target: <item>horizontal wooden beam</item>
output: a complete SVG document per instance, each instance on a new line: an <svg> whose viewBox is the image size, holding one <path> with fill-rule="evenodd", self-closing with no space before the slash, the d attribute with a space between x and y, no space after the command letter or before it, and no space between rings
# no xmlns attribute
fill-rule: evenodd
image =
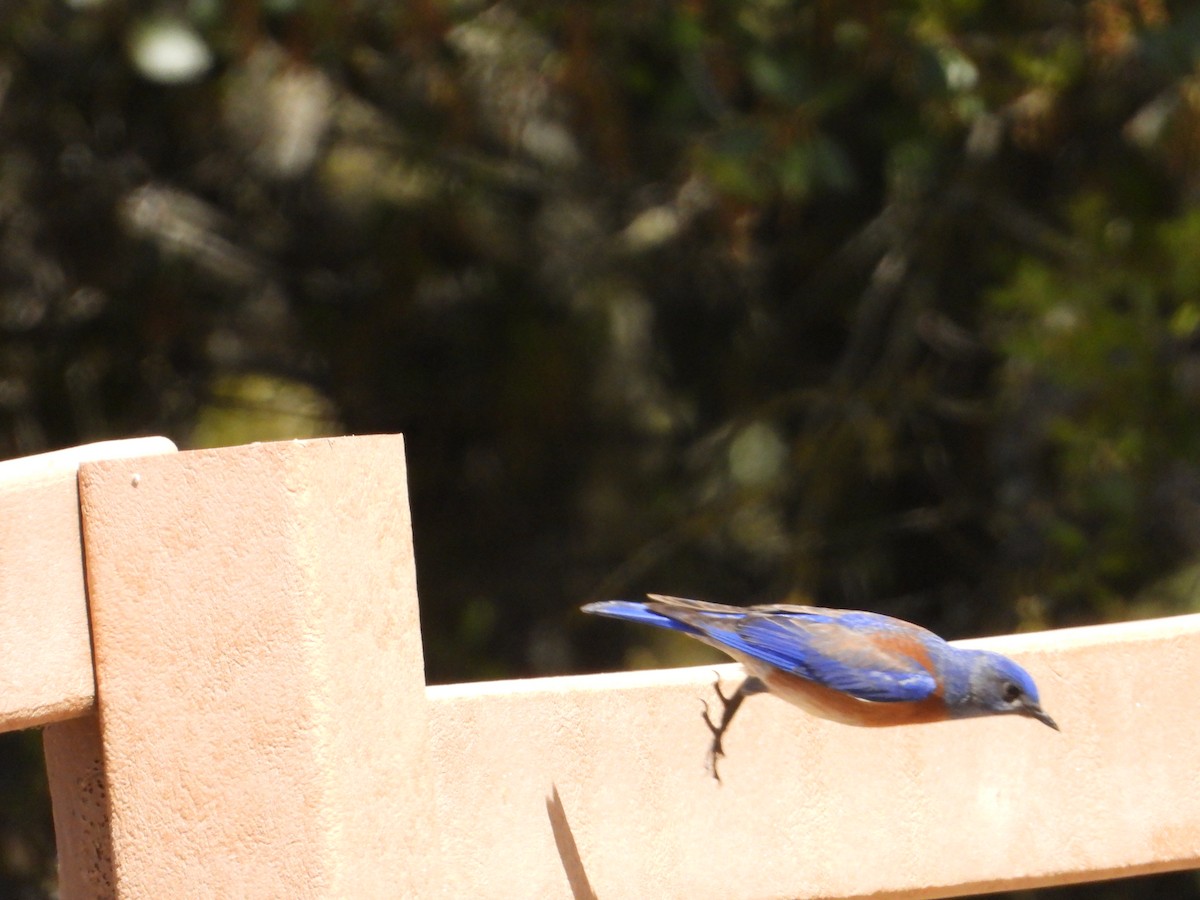
<svg viewBox="0 0 1200 900"><path fill-rule="evenodd" d="M1200 679L1200 615L965 642L1011 654L1031 671L1062 734L1029 719L1006 717L884 729L859 729L817 719L772 697L749 699L729 733L719 786L703 768L709 734L700 717L702 699L712 700L712 667L431 687L428 692L444 896L611 897L767 898L772 897L936 897L1097 879L1200 866L1200 784L1195 777L1200 715L1188 692ZM719 668L731 686L740 675L739 666Z"/></svg>
<svg viewBox="0 0 1200 900"><path fill-rule="evenodd" d="M0 732L22 729L77 717L91 711L94 701L94 680L85 585L77 480L79 464L97 459L159 455L176 450L167 438L152 437L91 444L41 455L0 462L0 629Z"/></svg>

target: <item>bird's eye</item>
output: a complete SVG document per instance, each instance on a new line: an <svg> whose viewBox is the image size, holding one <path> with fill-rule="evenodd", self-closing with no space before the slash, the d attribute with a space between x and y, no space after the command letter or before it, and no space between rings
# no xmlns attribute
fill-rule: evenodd
<svg viewBox="0 0 1200 900"><path fill-rule="evenodd" d="M1014 702L1020 698L1022 694L1021 688L1015 684L1010 682L1005 684L1003 691L1003 698L1006 702L1010 703Z"/></svg>

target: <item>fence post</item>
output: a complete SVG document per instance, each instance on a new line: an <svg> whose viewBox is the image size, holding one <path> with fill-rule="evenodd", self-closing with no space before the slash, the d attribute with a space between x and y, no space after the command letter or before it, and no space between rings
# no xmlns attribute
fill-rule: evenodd
<svg viewBox="0 0 1200 900"><path fill-rule="evenodd" d="M428 863L436 848L428 758L427 709L402 438L397 435L254 445L133 460L108 460L84 465L79 479L104 771L107 785L116 894L124 899L192 896L386 897L423 896Z"/></svg>

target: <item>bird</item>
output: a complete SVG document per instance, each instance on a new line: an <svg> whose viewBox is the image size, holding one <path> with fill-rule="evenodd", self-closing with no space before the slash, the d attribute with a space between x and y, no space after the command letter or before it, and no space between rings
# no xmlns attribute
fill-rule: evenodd
<svg viewBox="0 0 1200 900"><path fill-rule="evenodd" d="M735 606L649 593L645 601L611 600L588 603L581 608L587 613L647 624L683 633L723 651L743 666L748 675L730 696L721 692L719 676L715 688L722 707L720 721L714 723L706 701L702 717L713 736L707 759L713 776L720 783L717 764L724 757L723 738L746 696L769 692L822 718L853 726L880 727L999 715L1017 715L1035 719L1059 732L1059 725L1043 710L1033 678L1019 664L994 651L955 647L927 629L900 619L874 612L784 604Z"/></svg>

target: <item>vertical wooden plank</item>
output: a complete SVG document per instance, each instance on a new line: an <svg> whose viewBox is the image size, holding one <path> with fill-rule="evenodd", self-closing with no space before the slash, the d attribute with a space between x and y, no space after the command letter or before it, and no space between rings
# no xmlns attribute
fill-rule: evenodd
<svg viewBox="0 0 1200 900"><path fill-rule="evenodd" d="M58 862L59 896L65 900L108 900L115 896L106 784L103 771L100 735L97 716L90 715L47 727L43 734L43 746L51 790Z"/></svg>
<svg viewBox="0 0 1200 900"><path fill-rule="evenodd" d="M427 737L427 710L402 439L395 435L245 446L128 463L113 460L83 467L80 480L99 710L109 800L117 894L124 899L199 896L276 897L399 897L424 895L424 873L435 844Z"/></svg>

